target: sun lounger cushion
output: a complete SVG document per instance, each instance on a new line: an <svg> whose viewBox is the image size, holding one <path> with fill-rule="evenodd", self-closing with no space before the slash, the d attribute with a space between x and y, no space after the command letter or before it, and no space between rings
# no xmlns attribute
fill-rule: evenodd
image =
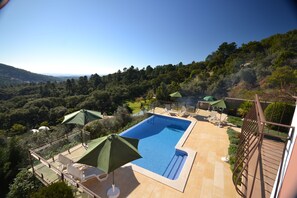
<svg viewBox="0 0 297 198"><path fill-rule="evenodd" d="M92 177L97 177L98 180L102 181L107 179L108 175L108 174L105 173L99 169L94 167L90 167L86 169L83 172L84 178L85 180Z"/></svg>
<svg viewBox="0 0 297 198"><path fill-rule="evenodd" d="M93 167L89 167L82 169L80 169L72 164L68 164L67 167L67 172L75 179L80 181L84 181L89 179L95 177L100 181L103 181L107 179L108 175L108 174L105 173L97 168Z"/></svg>

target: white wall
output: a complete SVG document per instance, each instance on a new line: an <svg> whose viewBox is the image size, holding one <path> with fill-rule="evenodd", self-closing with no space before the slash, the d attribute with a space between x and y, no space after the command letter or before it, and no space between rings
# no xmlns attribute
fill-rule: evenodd
<svg viewBox="0 0 297 198"><path fill-rule="evenodd" d="M276 193L277 196L280 190L281 184L282 183L288 166L290 159L292 153L293 145L297 143L296 141L297 131L297 105L295 106L295 110L291 126L295 127L295 129L294 131L290 130L289 134L289 138L292 134L294 136L289 140L288 141L285 153L285 155L283 163L283 169L281 173L279 169L276 179L279 175L279 174L281 175L280 184L278 187L278 189L276 189L277 181L275 181L273 189L270 197L273 198ZM296 103L297 104L297 100Z"/></svg>

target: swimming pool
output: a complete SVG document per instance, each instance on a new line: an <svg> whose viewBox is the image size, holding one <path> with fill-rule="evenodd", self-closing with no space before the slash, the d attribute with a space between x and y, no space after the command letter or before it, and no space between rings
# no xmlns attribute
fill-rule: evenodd
<svg viewBox="0 0 297 198"><path fill-rule="evenodd" d="M176 150L176 146L180 140L184 135L191 123L191 121L187 120L174 118L166 116L156 115L152 116L131 128L121 133L121 136L134 138L139 139L138 149L143 158L133 161L132 164L134 164L168 179L172 180L176 180L179 176L187 159L188 155L187 152L177 149Z"/></svg>
<svg viewBox="0 0 297 198"><path fill-rule="evenodd" d="M146 169L170 179L177 179L185 161L187 157L187 153L181 151L177 151L175 147L177 143L180 139L188 127L191 123L190 121L167 117L163 116L155 115L149 118L140 124L121 134L122 136L134 138L139 139L139 143L138 148L140 155L141 153L142 158L131 162Z"/></svg>

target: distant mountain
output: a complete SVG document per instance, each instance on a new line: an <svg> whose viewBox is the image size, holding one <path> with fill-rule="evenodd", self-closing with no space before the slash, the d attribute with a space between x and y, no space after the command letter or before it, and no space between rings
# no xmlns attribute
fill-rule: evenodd
<svg viewBox="0 0 297 198"><path fill-rule="evenodd" d="M78 79L83 76L85 76L90 77L87 75L62 75L58 74L60 75L52 75L55 76L55 77L60 79L60 81L65 81L69 79Z"/></svg>
<svg viewBox="0 0 297 198"><path fill-rule="evenodd" d="M28 83L34 83L52 81L61 81L61 79L56 77L44 75L33 73L30 72L25 70L16 68L8 65L2 64L0 62L0 86L7 85L17 84Z"/></svg>

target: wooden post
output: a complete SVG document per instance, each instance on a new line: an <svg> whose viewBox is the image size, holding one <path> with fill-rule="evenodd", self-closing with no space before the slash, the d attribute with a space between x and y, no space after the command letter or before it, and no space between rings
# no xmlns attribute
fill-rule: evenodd
<svg viewBox="0 0 297 198"><path fill-rule="evenodd" d="M30 163L32 170L33 174L35 174L34 165L33 167L33 162L30 150L28 150L29 157Z"/></svg>

